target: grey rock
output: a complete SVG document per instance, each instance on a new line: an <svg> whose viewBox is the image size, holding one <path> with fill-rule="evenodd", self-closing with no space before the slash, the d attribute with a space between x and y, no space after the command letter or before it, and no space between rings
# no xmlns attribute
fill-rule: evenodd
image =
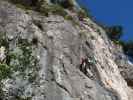
<svg viewBox="0 0 133 100"><path fill-rule="evenodd" d="M132 90L127 84L126 79L132 79L131 72L129 75L128 70L132 69L133 65L125 62L129 61L123 53L124 52L120 52L123 56L121 60L116 57L121 49L116 47L108 38L104 30L90 19L86 18L83 22L77 20L78 26L71 21L65 20L62 16L56 15L51 15L47 17L39 14L36 12L32 11L27 15L23 9L19 8L12 4L4 1L0 1L0 33L6 33L7 37L9 40L9 52L15 55L18 59L12 58L10 63L12 70L16 65L15 69L9 78L2 80L3 85L2 89L4 93L1 100L19 100L16 98L35 100L133 100ZM94 60L94 64L86 63L84 70L79 70L81 66L81 60L84 58ZM127 71L125 67L119 68L120 62L125 63L121 66L129 66ZM87 69L90 75L90 72L92 77L90 77L83 71ZM121 70L127 73L125 76L120 74ZM23 59L29 62L24 65L23 60L18 60ZM36 43L32 41L35 37L37 39ZM24 45L24 48L22 44L26 44L26 48ZM22 41L18 42L20 38ZM38 26L37 23L41 24ZM41 29L39 26L41 25ZM22 67L22 71L20 70ZM114 50L117 49L117 51Z"/></svg>

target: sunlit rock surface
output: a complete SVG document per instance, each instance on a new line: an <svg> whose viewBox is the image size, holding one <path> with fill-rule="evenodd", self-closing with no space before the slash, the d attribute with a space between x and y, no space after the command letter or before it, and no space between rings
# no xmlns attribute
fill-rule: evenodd
<svg viewBox="0 0 133 100"><path fill-rule="evenodd" d="M8 77L1 79L1 94L0 96L1 100L133 100L132 83L132 75L133 65L129 63L128 58L124 55L120 46L116 46L112 41L108 39L104 30L90 19L86 17L83 21L78 20L76 14L72 14L71 11L66 11L75 18L76 22L75 24L72 20L67 20L63 17L55 14L51 14L47 16L31 10L27 11L12 4L4 1L0 1L0 34L2 33L6 34L6 43L8 46L1 44L0 47L5 46L6 51L5 56L6 62L1 62L0 67L1 69L1 64L7 64L10 68L10 73ZM88 59L88 62L81 66L82 59ZM2 75L6 75L3 72Z"/></svg>

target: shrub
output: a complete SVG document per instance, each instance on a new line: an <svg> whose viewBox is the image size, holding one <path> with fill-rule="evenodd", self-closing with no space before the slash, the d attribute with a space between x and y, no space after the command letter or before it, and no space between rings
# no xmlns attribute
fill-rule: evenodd
<svg viewBox="0 0 133 100"><path fill-rule="evenodd" d="M28 6L36 6L38 4L39 0L8 0L16 4L20 4Z"/></svg>
<svg viewBox="0 0 133 100"><path fill-rule="evenodd" d="M15 96L15 100L32 100L32 97L24 97L24 98L20 96Z"/></svg>
<svg viewBox="0 0 133 100"><path fill-rule="evenodd" d="M30 5L28 1L30 0L26 1L27 0L8 0L11 2L16 4L29 5Z"/></svg>
<svg viewBox="0 0 133 100"><path fill-rule="evenodd" d="M80 10L78 13L78 17L82 17L82 18L87 16L86 12L84 10Z"/></svg>
<svg viewBox="0 0 133 100"><path fill-rule="evenodd" d="M48 14L50 13L57 14L63 16L65 16L67 14L65 10L63 9L67 6L65 5L69 6L68 5L70 6L71 3L69 2L73 2L71 0L67 1L68 0L62 1L59 2L59 0L56 4L52 5L46 4L48 3L44 0L8 0L11 2L15 3L17 7L21 8L25 10L31 9L29 10L35 10L46 16L50 15ZM55 1L57 0L53 0Z"/></svg>
<svg viewBox="0 0 133 100"><path fill-rule="evenodd" d="M127 55L129 55L133 57L133 41L131 41L123 43L123 47L124 51Z"/></svg>
<svg viewBox="0 0 133 100"><path fill-rule="evenodd" d="M39 0L31 0L31 5L33 6L37 6L37 5L39 2Z"/></svg>
<svg viewBox="0 0 133 100"><path fill-rule="evenodd" d="M129 41L127 42L120 40L116 41L118 42L114 41L114 42L121 45L123 48L124 53L132 58L133 58L133 41Z"/></svg>
<svg viewBox="0 0 133 100"><path fill-rule="evenodd" d="M8 39L6 37L6 33L0 33L0 47L3 46L7 48L9 47Z"/></svg>
<svg viewBox="0 0 133 100"><path fill-rule="evenodd" d="M69 15L66 15L64 18L67 20L71 20L72 22L73 18L73 17Z"/></svg>
<svg viewBox="0 0 133 100"><path fill-rule="evenodd" d="M62 0L62 2L60 2L60 5L65 8L72 8L74 5L72 0L63 0L65 1Z"/></svg>
<svg viewBox="0 0 133 100"><path fill-rule="evenodd" d="M49 11L54 14L57 14L62 16L66 16L67 14L63 8L61 6L57 5L53 5L49 7Z"/></svg>
<svg viewBox="0 0 133 100"><path fill-rule="evenodd" d="M4 79L10 76L11 70L10 72L10 67L6 64L0 64L0 82L3 78Z"/></svg>
<svg viewBox="0 0 133 100"><path fill-rule="evenodd" d="M37 59L32 51L33 50L33 46L32 42L30 42L26 39L19 38L17 43L17 47L10 51L8 55L10 60L9 65L11 66L12 70L12 72L17 71L19 71L21 76L24 78L27 76L24 74L28 74L27 77L28 75L27 79L28 79L32 82L31 80L35 80L37 73L36 75L36 71L38 71L38 66L37 68L38 60L39 59ZM27 70L31 70L31 72L29 73L24 72Z"/></svg>
<svg viewBox="0 0 133 100"><path fill-rule="evenodd" d="M86 8L84 7L80 7L83 8L78 11L78 16L80 19L88 17L92 17L90 15L90 11Z"/></svg>
<svg viewBox="0 0 133 100"><path fill-rule="evenodd" d="M57 4L58 4L64 8L72 8L74 6L73 1L74 0L51 0L52 3Z"/></svg>
<svg viewBox="0 0 133 100"><path fill-rule="evenodd" d="M58 14L56 15L66 16L67 13L66 12L63 7L62 7L59 5L52 5L44 4L39 6L38 6L36 10L43 14L43 15L48 16L50 14L48 13Z"/></svg>
<svg viewBox="0 0 133 100"><path fill-rule="evenodd" d="M118 25L114 25L116 26L106 27L105 31L106 30L108 36L113 40L119 40L120 38L123 34L123 30L122 26Z"/></svg>

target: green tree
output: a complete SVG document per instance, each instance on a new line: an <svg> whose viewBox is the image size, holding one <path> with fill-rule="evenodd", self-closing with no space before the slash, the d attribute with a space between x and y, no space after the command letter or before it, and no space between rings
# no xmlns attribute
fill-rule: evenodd
<svg viewBox="0 0 133 100"><path fill-rule="evenodd" d="M74 6L73 1L74 0L51 0L52 3L57 4L58 4L64 8L72 8Z"/></svg>
<svg viewBox="0 0 133 100"><path fill-rule="evenodd" d="M125 42L123 45L124 52L128 55L132 57L133 57L133 41L127 41L129 42Z"/></svg>
<svg viewBox="0 0 133 100"><path fill-rule="evenodd" d="M123 34L123 27L119 25L114 25L116 26L106 27L106 31L109 37L113 40L119 40L120 38Z"/></svg>

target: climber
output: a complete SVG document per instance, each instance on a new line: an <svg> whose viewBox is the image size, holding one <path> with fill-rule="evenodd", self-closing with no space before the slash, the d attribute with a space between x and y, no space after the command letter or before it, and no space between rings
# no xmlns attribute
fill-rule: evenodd
<svg viewBox="0 0 133 100"><path fill-rule="evenodd" d="M95 58L94 57L91 57L87 58L81 58L81 64L85 66L86 64L90 65L94 65L96 62Z"/></svg>
<svg viewBox="0 0 133 100"><path fill-rule="evenodd" d="M84 74L91 78L93 77L93 73L90 71L94 70L91 68L95 65L96 61L95 59L91 57L92 58L81 58L80 69Z"/></svg>
<svg viewBox="0 0 133 100"><path fill-rule="evenodd" d="M89 58L88 59L88 64L90 65L94 65L96 62L95 58L93 57Z"/></svg>
<svg viewBox="0 0 133 100"><path fill-rule="evenodd" d="M87 68L88 59L86 58L81 58L80 69L83 73L87 74L87 71L86 68L87 70L86 66Z"/></svg>

